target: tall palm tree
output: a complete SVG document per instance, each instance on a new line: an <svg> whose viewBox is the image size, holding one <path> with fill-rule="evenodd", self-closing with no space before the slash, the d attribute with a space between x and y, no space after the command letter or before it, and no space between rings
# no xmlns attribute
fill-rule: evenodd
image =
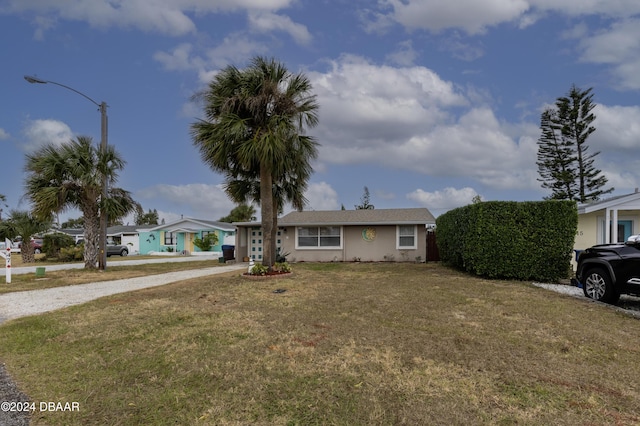
<svg viewBox="0 0 640 426"><path fill-rule="evenodd" d="M4 207L7 207L6 202L6 196L2 194L0 194L0 204L1 202ZM2 220L2 215L3 209L4 208L0 207L0 223Z"/></svg>
<svg viewBox="0 0 640 426"><path fill-rule="evenodd" d="M307 183L312 171L309 162L304 159L316 158L317 154L314 144L309 144L313 149L304 148L296 150L294 155L289 156L285 159L284 174L274 179L273 187L273 201L274 211L271 233L271 251L276 254L277 226L277 216L282 213L287 202L291 204L293 208L302 211L307 202L304 193L307 187ZM260 181L250 174L240 177L242 173L237 173L235 179L228 179L224 189L233 201L240 203L256 202L260 204Z"/></svg>
<svg viewBox="0 0 640 426"><path fill-rule="evenodd" d="M191 130L194 143L200 151L202 159L215 171L223 173L228 185L238 181L258 183L264 240L263 264L269 268L273 266L275 255L275 239L278 201L273 186L283 182L295 160L299 186L303 189L310 174L310 160L317 155L317 144L313 138L303 135L305 128L317 125L317 114L318 106L315 95L311 94L311 82L302 74L292 75L283 65L275 60L255 57L247 69L243 70L230 66L218 73L201 97L205 103L205 119L192 124ZM293 198L302 200L302 191Z"/></svg>
<svg viewBox="0 0 640 426"><path fill-rule="evenodd" d="M26 195L33 202L35 216L44 217L75 207L82 212L84 223L84 256L85 268L95 269L99 254L99 225L101 212L105 212L111 218L120 218L131 212L140 209L140 205L134 201L130 193L122 189L113 187L118 178L118 172L124 168L125 162L111 144L103 151L93 144L91 138L82 136L61 145L47 144L34 153L27 155L27 163L25 168L28 174L26 180ZM102 200L102 177L105 173L109 184L107 198Z"/></svg>
<svg viewBox="0 0 640 426"><path fill-rule="evenodd" d="M31 263L35 261L34 252L34 248L31 243L31 237L48 230L52 223L50 218L40 219L27 211L12 210L8 219L0 223L0 234L3 234L9 238L14 239L18 236L22 237L21 251L22 263Z"/></svg>

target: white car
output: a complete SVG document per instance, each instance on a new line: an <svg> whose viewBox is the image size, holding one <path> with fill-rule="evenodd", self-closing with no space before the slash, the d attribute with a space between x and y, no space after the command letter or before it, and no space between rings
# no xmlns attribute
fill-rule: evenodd
<svg viewBox="0 0 640 426"><path fill-rule="evenodd" d="M12 243L11 246L11 250L9 250L13 253L20 253L21 251L20 246L19 248L18 243ZM5 242L0 242L0 250L4 251L6 250L6 246Z"/></svg>

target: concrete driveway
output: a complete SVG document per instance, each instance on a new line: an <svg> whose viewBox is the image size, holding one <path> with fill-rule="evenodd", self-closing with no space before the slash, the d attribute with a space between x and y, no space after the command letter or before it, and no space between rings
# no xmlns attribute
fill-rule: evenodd
<svg viewBox="0 0 640 426"><path fill-rule="evenodd" d="M133 256L126 258L129 260L112 260L115 258L108 258L107 263L107 269L109 266L134 265L152 263L181 262L212 260L210 261L218 263L218 256L206 256L163 256L156 259L134 259ZM46 271L52 271L72 269L84 269L84 263L55 264L43 265L35 263L34 266L18 267L11 267L12 275L32 273L36 273L36 267L45 267ZM6 270L4 267L0 269L0 276L6 276ZM0 258L0 262L4 263L4 259Z"/></svg>

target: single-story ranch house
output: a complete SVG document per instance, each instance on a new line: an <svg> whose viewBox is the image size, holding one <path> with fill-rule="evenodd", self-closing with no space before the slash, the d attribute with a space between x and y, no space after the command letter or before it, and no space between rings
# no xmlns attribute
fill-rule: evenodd
<svg viewBox="0 0 640 426"><path fill-rule="evenodd" d="M159 225L148 229L139 229L140 254L147 254L163 252L196 254L202 252L199 248L194 245L194 238L200 238L201 239L209 233L215 233L218 237L218 243L207 253L216 254L222 253L222 245L235 245L236 227L229 223L191 218L183 218L171 223Z"/></svg>
<svg viewBox="0 0 640 426"><path fill-rule="evenodd" d="M575 249L585 249L597 244L620 242L626 241L629 236L639 233L640 215L640 194L637 190L633 193L609 198L587 204L578 204L578 211L579 216L577 233L575 244ZM611 226L612 222L618 226ZM610 226L605 226L606 222Z"/></svg>
<svg viewBox="0 0 640 426"><path fill-rule="evenodd" d="M235 245L236 228L229 223L199 219L187 218L182 218L171 223L158 225L120 225L107 228L107 242L129 246L129 254L178 253L186 253L193 254L203 252L193 244L194 238L202 238L209 233L216 233L218 237L218 243L207 253L213 255L220 255L222 251L222 245ZM78 242L84 239L84 229L60 229L59 231L71 236Z"/></svg>
<svg viewBox="0 0 640 426"><path fill-rule="evenodd" d="M435 226L435 219L427 208L408 208L402 209L345 210L329 211L294 211L278 219L278 229L276 245L289 261L395 261L407 261L426 260L426 238L427 226ZM262 230L259 222L241 222L232 224L238 227L235 246L237 260L248 257L258 261L262 261Z"/></svg>
<svg viewBox="0 0 640 426"><path fill-rule="evenodd" d="M640 233L640 193L637 189L634 193L609 198L591 203L578 205L578 226L574 246L574 250L578 251L583 250L597 244L613 243L626 241L629 236ZM618 226L610 226L615 223Z"/></svg>

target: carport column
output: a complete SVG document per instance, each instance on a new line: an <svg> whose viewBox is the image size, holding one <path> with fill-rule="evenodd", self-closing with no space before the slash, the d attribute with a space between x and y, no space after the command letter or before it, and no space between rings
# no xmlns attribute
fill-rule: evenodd
<svg viewBox="0 0 640 426"><path fill-rule="evenodd" d="M611 221L610 216L610 209L606 207L605 214L604 226L605 230L605 238L603 242L605 244L610 243L610 229L611 229L610 225Z"/></svg>
<svg viewBox="0 0 640 426"><path fill-rule="evenodd" d="M612 232L612 236L611 243L617 243L618 241L618 209L614 207L613 212L612 224L611 228Z"/></svg>

